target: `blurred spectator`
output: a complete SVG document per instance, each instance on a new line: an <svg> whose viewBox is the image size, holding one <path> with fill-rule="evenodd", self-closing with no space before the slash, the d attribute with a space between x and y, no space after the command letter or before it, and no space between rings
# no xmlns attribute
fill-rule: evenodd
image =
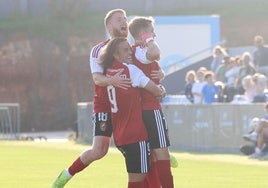
<svg viewBox="0 0 268 188"><path fill-rule="evenodd" d="M215 84L214 79L214 73L211 71L207 71L205 74L205 79L206 83L203 88L202 91L203 99L203 103L205 104L209 104L217 102L216 97L218 94L219 89L218 88Z"/></svg>
<svg viewBox="0 0 268 188"><path fill-rule="evenodd" d="M192 93L194 97L194 103L197 104L201 104L202 102L202 91L203 87L205 84L204 80L204 76L205 72L201 70L198 70L196 74L197 75L197 79L195 83L193 83L192 88Z"/></svg>
<svg viewBox="0 0 268 188"><path fill-rule="evenodd" d="M254 97L256 94L256 87L255 83L252 78L253 77L249 75L245 77L242 80L242 84L244 91L245 89L244 95L246 99L248 102L252 102L254 98Z"/></svg>
<svg viewBox="0 0 268 188"><path fill-rule="evenodd" d="M227 65L227 69L225 73L225 77L227 78L227 82L225 84L225 93L227 96L227 102L231 102L233 99L233 97L236 93L235 82L238 77L239 71L241 66L240 65L240 57L234 58L235 57L231 57L229 60L229 63Z"/></svg>
<svg viewBox="0 0 268 188"><path fill-rule="evenodd" d="M211 71L213 71L215 73L220 64L222 63L224 55L225 56L227 56L227 53L224 48L223 48L219 45L218 45L214 47L212 56L213 58L212 62L211 63Z"/></svg>
<svg viewBox="0 0 268 188"><path fill-rule="evenodd" d="M253 54L254 65L255 65L257 72L263 73L263 74L267 75L268 71L268 48L264 46L264 40L262 36L258 35L254 37L254 44L256 47L256 49Z"/></svg>
<svg viewBox="0 0 268 188"><path fill-rule="evenodd" d="M265 91L267 88L267 77L265 75L258 73L257 73L253 75L253 81L255 82L256 88L256 93L254 97L252 102L256 103L265 102L267 101L267 96L265 92Z"/></svg>
<svg viewBox="0 0 268 188"><path fill-rule="evenodd" d="M225 56L223 59L223 62L220 64L215 73L215 79L216 81L220 81L224 83L226 83L227 79L225 75L226 71L227 71L230 58L229 56Z"/></svg>
<svg viewBox="0 0 268 188"><path fill-rule="evenodd" d="M264 156L268 154L267 152L265 153L263 152L265 144L267 144L268 140L268 104L267 102L264 106L265 111L266 113L263 119L258 119L258 121L254 127L253 126L253 131L249 132L251 133L243 136L246 140L248 140L252 141L256 143L255 152L248 157L251 158L259 158Z"/></svg>
<svg viewBox="0 0 268 188"><path fill-rule="evenodd" d="M244 52L241 58L241 64L242 64L238 74L238 77L235 84L236 89L238 94L242 95L245 92L242 86L242 80L245 76L250 75L256 74L255 73L256 71L254 65L253 67L252 58L249 52Z"/></svg>
<svg viewBox="0 0 268 188"><path fill-rule="evenodd" d="M184 93L187 99L192 103L194 103L194 97L192 93L192 87L196 80L196 74L194 70L191 70L187 72L185 78L186 83L184 91Z"/></svg>
<svg viewBox="0 0 268 188"><path fill-rule="evenodd" d="M227 102L227 95L225 93L225 85L224 83L220 81L216 81L215 84L218 88L218 92L216 96L216 102L223 103L223 102Z"/></svg>
<svg viewBox="0 0 268 188"><path fill-rule="evenodd" d="M197 72L201 71L204 72L208 71L206 67L199 67L199 70L198 68Z"/></svg>

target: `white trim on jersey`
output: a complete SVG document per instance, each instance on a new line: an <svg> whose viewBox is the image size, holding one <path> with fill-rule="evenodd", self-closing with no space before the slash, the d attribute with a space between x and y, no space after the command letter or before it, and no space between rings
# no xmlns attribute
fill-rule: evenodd
<svg viewBox="0 0 268 188"><path fill-rule="evenodd" d="M132 86L135 87L143 88L147 85L150 80L138 67L132 64L128 64L124 63L128 68L130 73L130 78L132 82Z"/></svg>
<svg viewBox="0 0 268 188"><path fill-rule="evenodd" d="M145 64L149 64L153 62L149 60L148 60L146 56L147 50L148 52L148 47L144 47L138 46L136 47L135 56L137 59L138 60L142 63Z"/></svg>

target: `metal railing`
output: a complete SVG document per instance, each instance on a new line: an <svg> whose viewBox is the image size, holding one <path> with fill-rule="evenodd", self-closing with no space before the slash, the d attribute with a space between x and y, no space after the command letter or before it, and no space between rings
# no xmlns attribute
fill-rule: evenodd
<svg viewBox="0 0 268 188"><path fill-rule="evenodd" d="M260 118L264 116L264 104L260 103L244 104L239 104L221 103L208 105L184 104L186 103L180 104L170 103L168 104L162 104L162 109L166 119L167 124L169 128L169 135L171 142L171 149L180 150L209 151L239 152L239 147L247 142L243 140L243 135L248 133L250 129L250 122L255 116ZM92 103L78 103L78 130L79 140L83 142L92 143L93 138L92 133L92 121L89 114L92 113L93 105Z"/></svg>
<svg viewBox="0 0 268 188"><path fill-rule="evenodd" d="M0 103L0 139L14 139L18 138L18 134L20 133L20 109L19 104L15 103Z"/></svg>
<svg viewBox="0 0 268 188"><path fill-rule="evenodd" d="M211 54L213 49L216 45L223 45L227 42L224 40L222 41L219 42L219 43L209 47L205 48L193 53L192 54L177 61L166 66L162 66L163 70L173 70L166 73L166 76L171 74L185 67L195 63L199 61L208 57L209 55L207 54ZM185 62L190 62L189 64Z"/></svg>

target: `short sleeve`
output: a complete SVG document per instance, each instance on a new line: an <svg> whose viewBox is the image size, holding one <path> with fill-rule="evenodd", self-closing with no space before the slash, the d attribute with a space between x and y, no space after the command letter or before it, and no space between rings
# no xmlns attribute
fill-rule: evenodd
<svg viewBox="0 0 268 188"><path fill-rule="evenodd" d="M97 72L99 73L103 73L103 68L99 63L99 57L101 53L102 49L98 51L98 54L93 54L94 52L94 47L91 51L90 55L90 59L89 59L91 71L92 74Z"/></svg>
<svg viewBox="0 0 268 188"><path fill-rule="evenodd" d="M132 82L132 86L135 87L143 88L147 85L150 80L139 68L134 65L130 64L127 64L130 74L130 77Z"/></svg>
<svg viewBox="0 0 268 188"><path fill-rule="evenodd" d="M148 50L148 47L142 47L138 46L136 47L135 56L141 63L146 64L150 64L151 62L151 61L147 59L146 54Z"/></svg>

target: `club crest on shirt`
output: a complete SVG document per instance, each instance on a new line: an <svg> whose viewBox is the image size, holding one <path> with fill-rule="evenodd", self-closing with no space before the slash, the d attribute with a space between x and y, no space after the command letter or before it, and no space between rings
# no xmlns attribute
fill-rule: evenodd
<svg viewBox="0 0 268 188"><path fill-rule="evenodd" d="M107 130L107 126L106 122L101 122L100 125L100 130L102 131L106 131Z"/></svg>

